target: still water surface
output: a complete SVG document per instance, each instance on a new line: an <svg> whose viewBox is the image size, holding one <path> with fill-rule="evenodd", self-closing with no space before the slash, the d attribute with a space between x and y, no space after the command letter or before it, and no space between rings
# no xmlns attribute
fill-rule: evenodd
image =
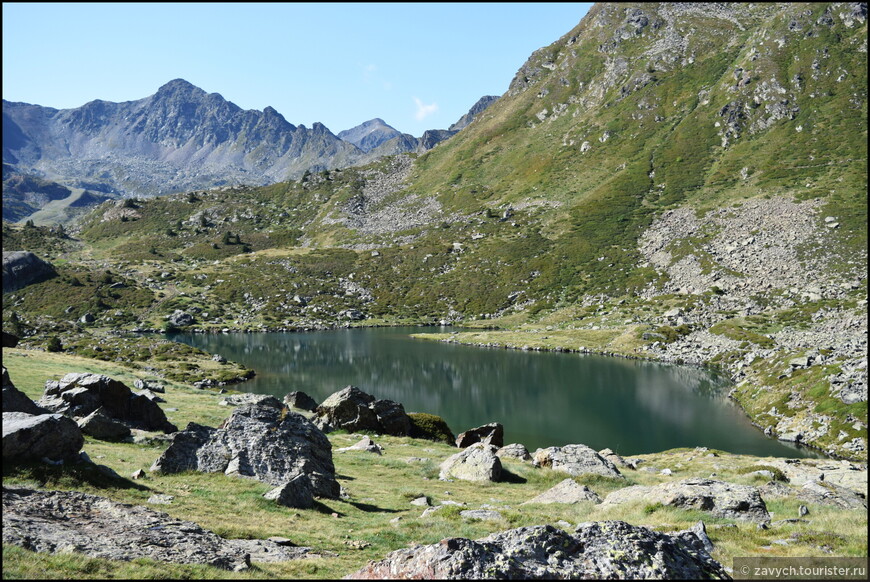
<svg viewBox="0 0 870 582"><path fill-rule="evenodd" d="M506 442L520 442L531 451L541 447L583 443L597 450L608 447L623 455L657 452L672 448L704 446L731 452L764 456L801 457L818 455L764 436L726 396L728 384L701 369L601 356L477 348L408 338L410 333L426 332L426 328L371 328L299 333L174 334L168 337L239 362L256 370L256 378L233 388L244 391L274 395L280 399L290 391L302 390L320 402L337 390L351 384L378 398L401 402L407 412L428 412L443 417L455 434L492 421L504 425Z"/></svg>

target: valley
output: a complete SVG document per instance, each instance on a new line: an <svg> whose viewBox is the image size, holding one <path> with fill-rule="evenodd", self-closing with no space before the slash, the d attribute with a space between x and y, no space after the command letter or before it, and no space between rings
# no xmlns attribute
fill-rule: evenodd
<svg viewBox="0 0 870 582"><path fill-rule="evenodd" d="M439 465L457 451L453 444L355 429L328 432L337 475L349 496L319 500L316 509L279 507L261 498L269 487L258 481L212 474L150 474L139 484L126 478L135 468L147 469L169 442L149 432L123 443L85 437L84 452L120 477L31 462L4 468L4 485L79 491L139 505L156 493L175 498L168 512L230 539L288 537L316 555L234 573L189 563L170 567L175 577L342 577L397 549L459 535L471 539L522 526L620 520L673 534L702 521L726 572L736 556L866 556L867 370L867 3L751 4L600 4L561 38L532 54L499 99L484 99L436 146L420 149L377 119L340 139L323 127L294 126L274 111L248 112L177 79L146 100L50 113L22 104L30 124L38 115L70 117L63 135L127 108L147 131L105 130L143 155L156 147L146 136L159 135L165 155L212 160L203 168L138 157L127 194L89 188L103 170L114 180L129 170L107 151L68 162L80 181L63 187L18 177L7 185L6 106L4 101L3 331L17 337L17 346L2 349L10 380L33 401L69 371L163 384L172 423L219 426L236 407L218 402L261 372L231 358L162 338L162 334L292 334L348 328L419 326L414 340L489 349L573 353L682 365L714 372L727 381L727 394L761 435L806 448L822 458L788 459L693 446L636 455L637 463L619 466L628 481L588 475L572 477L602 497L636 486L653 487L684 479L718 479L759 489L777 525L767 527L659 503L524 505L565 478L555 468L506 459L507 477L477 484L439 479ZM4 574L64 576L161 576L160 562L125 562L35 553L4 543ZM408 503L422 496L434 507L455 499L473 509L499 511L499 518L468 518L452 507L423 519ZM210 143L216 110L229 119L236 142ZM385 450L336 452L365 436L373 437ZM833 500L804 490L843 476ZM285 146L293 132L307 133L305 152ZM199 104L199 122L181 116L187 99ZM174 122L144 114L148 103L169 111ZM107 199L84 211L75 201L102 193ZM239 179L246 164L261 168L253 183ZM34 147L21 147L15 154L38 165ZM99 130L88 137L102 148L111 142ZM238 503L252 517L247 523L233 517ZM377 146L364 139L393 136Z"/></svg>

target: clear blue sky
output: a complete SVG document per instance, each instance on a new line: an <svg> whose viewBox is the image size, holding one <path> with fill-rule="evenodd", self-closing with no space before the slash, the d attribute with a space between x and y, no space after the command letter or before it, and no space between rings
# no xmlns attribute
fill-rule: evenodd
<svg viewBox="0 0 870 582"><path fill-rule="evenodd" d="M425 129L449 127L483 95L502 95L520 67L532 52L557 40L579 22L591 5L583 3L208 3L3 3L3 99L63 109L77 107L95 99L120 102L146 98L171 79L182 78L207 91L217 93L243 108L261 110L271 105L293 125L323 123L336 134L377 116L399 130L419 137Z"/></svg>

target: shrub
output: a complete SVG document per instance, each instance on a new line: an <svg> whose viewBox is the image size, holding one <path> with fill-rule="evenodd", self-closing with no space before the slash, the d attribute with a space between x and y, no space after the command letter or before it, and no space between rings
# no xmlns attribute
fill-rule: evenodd
<svg viewBox="0 0 870 582"><path fill-rule="evenodd" d="M411 423L410 437L425 439L447 443L451 445L455 445L455 437L444 419L436 415L425 413L408 413Z"/></svg>
<svg viewBox="0 0 870 582"><path fill-rule="evenodd" d="M56 336L51 336L48 340L46 344L46 350L49 352L59 352L63 351L63 347L60 339Z"/></svg>

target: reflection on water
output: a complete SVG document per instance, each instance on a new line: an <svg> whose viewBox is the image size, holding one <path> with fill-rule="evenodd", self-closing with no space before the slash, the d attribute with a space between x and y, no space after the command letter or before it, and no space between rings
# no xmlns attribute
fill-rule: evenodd
<svg viewBox="0 0 870 582"><path fill-rule="evenodd" d="M319 402L346 385L354 385L376 397L401 402L407 411L427 412L443 416L455 433L492 421L504 424L506 442L520 442L533 451L539 447L581 443L597 449L608 447L624 455L650 453L677 447L705 446L737 453L791 457L816 456L762 435L724 395L723 382L702 369L588 355L485 349L411 339L407 335L421 330L414 328L377 328L304 333L182 334L167 336L242 363L256 370L256 378L235 388L282 397L290 391L303 390Z"/></svg>

